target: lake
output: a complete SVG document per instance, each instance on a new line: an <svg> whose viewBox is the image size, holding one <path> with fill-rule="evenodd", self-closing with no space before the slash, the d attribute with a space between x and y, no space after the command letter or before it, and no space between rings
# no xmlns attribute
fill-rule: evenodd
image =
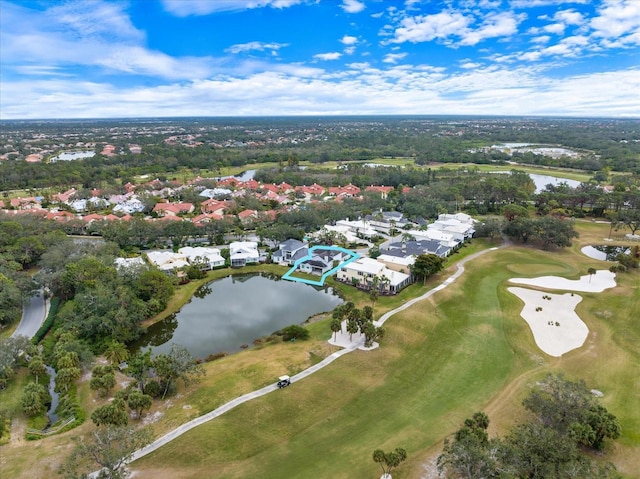
<svg viewBox="0 0 640 479"><path fill-rule="evenodd" d="M133 350L145 349L152 345L154 354L169 352L171 343L182 344L195 358L205 358L209 355L221 352L233 353L240 350L242 345L251 345L254 340L268 335L291 324L301 324L310 317L319 313L331 311L343 301L328 287L316 287L300 283L283 280L274 275L264 274L235 275L209 283L199 289L189 303L183 306L181 310L162 321L151 326L148 330L133 346ZM327 338L331 334L327 328Z"/></svg>
<svg viewBox="0 0 640 479"><path fill-rule="evenodd" d="M569 186L573 188L578 187L581 183L580 181L569 179L556 177L554 176L528 173L535 185L536 189L535 193L539 193L545 189L546 185L551 184L555 186L565 183Z"/></svg>

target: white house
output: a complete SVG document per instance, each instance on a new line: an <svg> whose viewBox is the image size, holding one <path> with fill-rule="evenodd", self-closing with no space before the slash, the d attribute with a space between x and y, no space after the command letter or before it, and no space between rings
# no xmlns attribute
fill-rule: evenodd
<svg viewBox="0 0 640 479"><path fill-rule="evenodd" d="M231 267L239 267L244 266L247 264L258 263L260 259L260 255L257 242L249 241L245 241L241 242L233 242L229 244Z"/></svg>
<svg viewBox="0 0 640 479"><path fill-rule="evenodd" d="M183 247L178 250L178 253L186 256L190 264L198 266L204 269L212 269L218 267L224 266L226 260L220 255L220 251L218 248L208 247Z"/></svg>
<svg viewBox="0 0 640 479"><path fill-rule="evenodd" d="M382 263L388 268L406 274L410 274L411 268L415 262L416 256L412 255L402 256L397 256L385 254L382 254L376 258L377 261Z"/></svg>
<svg viewBox="0 0 640 479"><path fill-rule="evenodd" d="M472 237L475 232L474 225L469 223L462 222L454 218L447 219L438 219L433 223L428 225L427 229L443 231L443 232L451 234L456 240L462 242Z"/></svg>
<svg viewBox="0 0 640 479"><path fill-rule="evenodd" d="M378 235L378 232L373 229L368 221L364 220L351 221L347 219L348 220L340 220L336 222L336 226L340 226L348 228L352 233L359 234L368 238Z"/></svg>
<svg viewBox="0 0 640 479"><path fill-rule="evenodd" d="M387 291L392 293L396 293L409 284L412 279L409 274L399 272L388 268L382 263L374 259L363 257L341 267L337 274L337 279L344 282L354 284L357 286L372 288L376 285L382 291Z"/></svg>
<svg viewBox="0 0 640 479"><path fill-rule="evenodd" d="M154 265L159 269L166 272L173 271L189 266L189 263L186 255L169 251L148 251L146 254L148 261Z"/></svg>

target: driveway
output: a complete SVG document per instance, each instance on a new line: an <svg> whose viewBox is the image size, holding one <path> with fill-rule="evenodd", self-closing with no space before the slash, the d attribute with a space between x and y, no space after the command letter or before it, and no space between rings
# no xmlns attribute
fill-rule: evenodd
<svg viewBox="0 0 640 479"><path fill-rule="evenodd" d="M48 301L45 301L42 291L40 291L37 295L32 297L28 305L24 307L21 321L11 337L13 337L21 335L26 336L30 339L34 336L44 321L48 312Z"/></svg>

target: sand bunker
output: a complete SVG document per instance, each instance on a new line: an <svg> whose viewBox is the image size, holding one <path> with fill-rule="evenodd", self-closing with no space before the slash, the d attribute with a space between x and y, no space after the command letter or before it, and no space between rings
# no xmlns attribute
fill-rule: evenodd
<svg viewBox="0 0 640 479"><path fill-rule="evenodd" d="M508 291L514 294L525 303L521 315L528 324L534 336L534 340L540 349L551 356L558 357L565 353L582 346L587 338L589 329L576 313L575 308L582 299L581 296L568 293L561 295L545 293L539 291L517 287L509 287Z"/></svg>
<svg viewBox="0 0 640 479"><path fill-rule="evenodd" d="M607 270L598 270L595 274L581 276L579 280L571 280L555 276L546 276L534 278L513 278L508 281L513 283L534 286L547 289L563 290L585 292L602 292L607 289L616 287L615 274Z"/></svg>

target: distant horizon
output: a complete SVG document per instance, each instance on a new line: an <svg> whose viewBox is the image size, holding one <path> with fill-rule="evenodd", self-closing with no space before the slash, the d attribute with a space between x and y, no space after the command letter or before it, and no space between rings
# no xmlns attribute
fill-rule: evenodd
<svg viewBox="0 0 640 479"><path fill-rule="evenodd" d="M612 120L627 121L640 120L640 115L625 117L603 116L542 115L493 115L471 114L399 114L360 114L338 115L249 115L235 116L231 115L219 116L166 116L96 117L56 118L22 118L0 119L0 123L11 123L22 122L26 123L47 122L73 122L94 121L98 122L115 121L168 121L173 120L177 121L190 120L231 120L254 119L258 120L279 119L347 119L370 118L392 119L397 118L415 119L424 118L483 119L503 119L508 120L512 119L571 120Z"/></svg>
<svg viewBox="0 0 640 479"><path fill-rule="evenodd" d="M254 117L372 115L477 115L634 119L640 115L640 0L90 0L0 0L0 120L62 120L98 118Z"/></svg>

